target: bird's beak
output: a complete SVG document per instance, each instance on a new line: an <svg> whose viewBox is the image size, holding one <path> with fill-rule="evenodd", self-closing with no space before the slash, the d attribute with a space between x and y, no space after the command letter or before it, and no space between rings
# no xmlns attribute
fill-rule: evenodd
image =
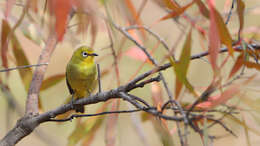
<svg viewBox="0 0 260 146"><path fill-rule="evenodd" d="M94 53L92 53L91 56L98 56L98 54Z"/></svg>

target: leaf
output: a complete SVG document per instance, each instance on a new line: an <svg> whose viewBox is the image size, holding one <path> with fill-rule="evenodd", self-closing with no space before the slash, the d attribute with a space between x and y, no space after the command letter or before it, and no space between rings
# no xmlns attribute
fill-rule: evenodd
<svg viewBox="0 0 260 146"><path fill-rule="evenodd" d="M196 3L199 8L200 11L203 16L209 19L209 11L202 1L200 0L195 0Z"/></svg>
<svg viewBox="0 0 260 146"><path fill-rule="evenodd" d="M68 139L68 146L73 146L75 145L82 140L83 140L83 145L85 146L90 145L97 131L100 127L104 120L104 116L95 116L97 117L92 117L82 122L82 120L77 122L77 124L74 130L71 134ZM106 109L107 105L105 102L97 111L97 113L102 112Z"/></svg>
<svg viewBox="0 0 260 146"><path fill-rule="evenodd" d="M176 87L175 98L177 99L179 95L180 91L180 88L182 88L182 84L184 84L189 91L194 94L195 94L194 90L192 86L187 79L187 75L188 67L190 62L191 48L191 31L192 33L191 29L190 32L188 34L183 47L179 62L175 62L172 58L169 59L172 66L173 66L175 74L176 74Z"/></svg>
<svg viewBox="0 0 260 146"><path fill-rule="evenodd" d="M212 109L221 104L224 104L225 103L235 95L240 92L240 86L238 85L233 85L227 89L222 93L219 95L211 97L208 100L210 101L203 102L199 104L196 106L197 108L206 109Z"/></svg>
<svg viewBox="0 0 260 146"><path fill-rule="evenodd" d="M242 126L246 129L250 131L259 136L260 136L260 133L257 129L253 128L250 127L243 122L241 120L234 116L226 115L226 119L227 118Z"/></svg>
<svg viewBox="0 0 260 146"><path fill-rule="evenodd" d="M16 1L17 0L7 0L6 5L5 13L4 16L5 14L5 19L8 19L10 12L12 8Z"/></svg>
<svg viewBox="0 0 260 146"><path fill-rule="evenodd" d="M167 8L171 9L172 10L177 10L181 7L173 0L163 0L163 1Z"/></svg>
<svg viewBox="0 0 260 146"><path fill-rule="evenodd" d="M16 65L19 66L29 65L30 64L28 59L27 58L25 53L24 52L20 43L14 34L13 37L11 41L12 43L13 49L12 49L14 56L16 60ZM20 69L18 70L26 91L28 91L30 84L30 83L32 79L32 69L30 68L23 68L25 69Z"/></svg>
<svg viewBox="0 0 260 146"><path fill-rule="evenodd" d="M217 26L215 21L214 14L213 10L211 9L214 9L212 5L214 4L210 4L210 9L211 8L210 14L210 18L209 35L209 60L212 67L215 73L216 70L217 72L218 67L216 62L217 62L218 55L220 46L220 39Z"/></svg>
<svg viewBox="0 0 260 146"><path fill-rule="evenodd" d="M7 45L7 41L8 35L10 31L10 27L7 21L3 19L2 22L2 26L1 31L2 29L1 36L1 56L2 64L4 68L8 68L8 64L7 55L8 47L5 45Z"/></svg>
<svg viewBox="0 0 260 146"><path fill-rule="evenodd" d="M37 7L38 3L38 0L30 0L29 4L29 8L32 9L36 14L38 11L38 5Z"/></svg>
<svg viewBox="0 0 260 146"><path fill-rule="evenodd" d="M191 5L192 7L192 4L196 1L193 0L192 2L183 7L179 8L175 10L174 10L165 16L158 20L161 21L166 20L170 18L174 18L180 15L184 12L187 10L185 9L188 9Z"/></svg>
<svg viewBox="0 0 260 146"><path fill-rule="evenodd" d="M134 47L129 48L124 54L129 57L135 60L141 61L143 62L150 63L149 59L148 58L144 52L139 48L134 46Z"/></svg>
<svg viewBox="0 0 260 146"><path fill-rule="evenodd" d="M253 68L259 70L260 70L260 64L255 63L247 61L244 61L244 65L248 68Z"/></svg>
<svg viewBox="0 0 260 146"><path fill-rule="evenodd" d="M221 43L226 45L228 49L229 55L232 56L233 56L234 48L233 50L232 43L232 39L230 34L221 16L217 10L215 8L214 4L214 0L207 0L209 5L210 11L210 17L211 17L210 19L215 23L216 23L217 28L217 32L219 35L219 37L221 41Z"/></svg>
<svg viewBox="0 0 260 146"><path fill-rule="evenodd" d="M50 10L53 15L53 12L56 19L55 25L55 29L56 35L58 39L58 41L62 41L63 37L65 33L70 12L72 8L72 4L71 0L53 0L49 1L50 6Z"/></svg>
<svg viewBox="0 0 260 146"><path fill-rule="evenodd" d="M242 67L244 58L243 52L241 55L240 54L236 61L230 73L228 78L230 79L236 72L237 74L237 70L238 72L241 67Z"/></svg>
<svg viewBox="0 0 260 146"><path fill-rule="evenodd" d="M118 114L112 114L114 115L110 115L106 117L107 119L106 127L105 136L106 145L109 146L115 146L116 140L116 127L118 119ZM120 100L115 99L115 100L112 101L112 104L111 111L117 111L119 108Z"/></svg>
<svg viewBox="0 0 260 146"><path fill-rule="evenodd" d="M239 27L239 33L241 33L244 25L244 16L245 4L242 0L238 0L237 3L237 11L239 19L240 26Z"/></svg>
<svg viewBox="0 0 260 146"><path fill-rule="evenodd" d="M46 90L47 89L55 85L61 81L65 78L65 74L56 74L58 75L54 75L50 77L49 77L43 81L41 86L40 91Z"/></svg>
<svg viewBox="0 0 260 146"><path fill-rule="evenodd" d="M131 0L124 0L125 4L127 7L131 15L132 16L132 21L130 19L131 26L132 24L133 26L133 23L139 26L142 26L143 24L139 16L140 16L136 10L134 6L134 5ZM141 33L143 37L144 39L145 37L145 31L142 29L138 29ZM135 21L133 22L132 22L133 20Z"/></svg>

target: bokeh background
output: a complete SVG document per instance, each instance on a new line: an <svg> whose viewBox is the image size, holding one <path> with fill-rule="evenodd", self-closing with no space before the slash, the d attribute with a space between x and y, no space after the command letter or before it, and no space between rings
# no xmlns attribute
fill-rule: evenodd
<svg viewBox="0 0 260 146"><path fill-rule="evenodd" d="M255 70L251 69L246 71L247 75L257 74L253 81L244 87L241 93L228 103L242 106L245 110L237 115L238 119L244 118L245 123L241 123L228 119L223 120L226 124L237 136L236 138L219 126L215 126L208 131L210 134L219 136L213 142L213 146L227 146L231 145L242 146L248 145L257 146L260 142L260 123L259 114L260 110L259 89L259 73ZM44 11L44 1L37 1L38 13L30 12L16 30L15 33L30 64L36 64L49 32L51 19L55 19ZM158 20L167 14L166 8L152 0L148 0L140 16L141 23L149 28L166 40L167 44L172 47L178 43L175 49L175 53L178 58L190 25L187 21L181 18L176 20L170 19L158 22ZM143 114L141 112L132 114L120 114L115 128L115 137L117 146L131 146L133 145L140 146L144 145L155 146L163 145L160 139L160 132L155 129L152 120L142 121ZM0 91L0 137L3 137L15 124L17 119L23 115L27 93L17 70L9 72L8 78L6 73L0 73L1 81L8 85L13 96L20 108L8 106L7 95ZM83 33L77 33L77 27L71 26L77 23L77 19L72 19L64 37L63 41L58 44L49 63L47 72L44 78L60 75L64 75L66 66L76 46L83 43L90 45L93 38L90 29ZM49 122L42 124L30 135L25 138L16 145L21 146L31 146L33 145L44 146L50 145L61 146L68 144L68 138L77 125L77 119L71 122L59 123ZM102 71L108 71L102 78L102 86L103 90L107 90L117 87L117 82L114 67L110 67L113 63L113 57L111 54L111 49L107 47L110 43L106 25L100 16L96 16L97 22L95 25L98 29L94 46L95 52L100 55L96 60L100 65ZM126 39L123 45L124 37L114 28L113 33L114 47L116 51L122 49L122 56L118 63L120 75L120 84L126 84L143 63L140 58L136 58L128 51L136 47L133 43ZM122 0L101 0L96 2L92 1L88 2L93 4L92 8L100 14L107 15L108 12L111 15L113 22L121 26L128 26L130 22L128 16L130 13ZM211 83L213 76L212 68L206 57L205 58L191 61L188 73L188 79L198 92L202 92ZM244 17L244 28L243 37L247 40L253 39L259 42L260 28L260 0L245 0L246 7ZM54 109L63 103L69 95L64 78L61 78L55 85L45 90L40 93L43 111ZM164 57L167 53L160 44L156 49L157 41L147 33L144 40L138 32L139 38L146 48L150 51L154 48L153 56L162 64L167 62ZM90 145L97 146L106 145L105 139L107 116L103 116L103 121L96 133ZM209 26L209 22L199 14L198 7L194 5L185 12L200 26L207 30ZM22 13L23 4L26 2L22 0L16 2L10 12L8 20L9 24L13 26ZM231 0L215 0L217 9L222 15L225 21L231 5ZM239 25L235 7L232 13L231 20L227 26L233 38L236 38ZM143 88L132 91L133 94L142 98L152 103L152 98L151 85L148 85ZM201 37L194 28L192 36L193 41L192 46L192 54L200 53L206 49L201 47ZM172 68L163 72L170 88L174 93L175 76ZM190 133L188 137L190 145L203 145L200 136L189 129ZM235 60L230 60L221 70L222 76L227 76ZM175 145L179 145L178 135L174 128L174 122L169 122L169 128L173 133L172 135ZM8 56L9 67L16 66L15 59L10 44ZM195 100L187 91L182 91L181 98L183 102L191 102ZM95 113L104 103L90 105L85 108L88 113ZM3 20L7 1L0 0L0 19ZM142 4L143 0L131 0L133 5L137 10ZM138 73L139 74L152 68L152 64L146 63ZM128 109L132 107L127 103L121 100L120 109ZM163 89L161 89L164 101L168 98ZM185 5L190 1L178 1L180 5ZM140 131L144 133L144 139L140 138ZM226 55L220 55L219 59L223 60ZM185 35L178 41L177 41L181 34ZM88 118L84 118L81 120L88 120ZM207 42L203 43L207 46ZM136 125L140 125L139 129Z"/></svg>

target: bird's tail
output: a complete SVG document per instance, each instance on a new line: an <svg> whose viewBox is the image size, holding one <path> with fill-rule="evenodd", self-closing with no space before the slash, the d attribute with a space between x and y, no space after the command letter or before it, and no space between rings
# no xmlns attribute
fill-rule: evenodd
<svg viewBox="0 0 260 146"><path fill-rule="evenodd" d="M74 107L76 112L84 113L85 111L84 106L80 105L73 105L76 107Z"/></svg>

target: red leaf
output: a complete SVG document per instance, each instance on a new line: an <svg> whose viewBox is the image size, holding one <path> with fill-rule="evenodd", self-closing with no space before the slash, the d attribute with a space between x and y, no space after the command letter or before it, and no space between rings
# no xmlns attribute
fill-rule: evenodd
<svg viewBox="0 0 260 146"><path fill-rule="evenodd" d="M56 19L55 25L55 29L56 35L58 39L58 41L62 41L64 35L66 30L67 23L71 9L72 9L72 1L70 0L52 0L50 1L51 13L54 13L54 15Z"/></svg>
<svg viewBox="0 0 260 146"><path fill-rule="evenodd" d="M214 6L213 2L210 0L208 0L210 11L210 19L209 36L209 60L214 71L216 71L218 67L217 66L217 59L219 51L220 45L220 38L218 33L218 29L215 21L214 11L213 13Z"/></svg>
<svg viewBox="0 0 260 146"><path fill-rule="evenodd" d="M241 86L237 85L234 85L232 86L227 89L222 93L220 95L214 96L209 98L209 101L203 102L197 105L196 107L204 109L211 109L221 104L224 104L225 103L235 95L238 93L239 93L240 89Z"/></svg>
<svg viewBox="0 0 260 146"><path fill-rule="evenodd" d="M149 61L146 55L140 48L136 47L132 47L128 49L124 54L129 57L133 59L138 60L144 62L149 62Z"/></svg>
<svg viewBox="0 0 260 146"><path fill-rule="evenodd" d="M208 0L208 2L210 10L210 14L211 20L213 19L214 23L215 23L217 28L217 32L219 36L219 38L221 42L221 43L226 45L228 49L229 55L233 56L234 49L232 47L232 39L230 34L221 16L217 10L215 8L214 4L214 0Z"/></svg>
<svg viewBox="0 0 260 146"><path fill-rule="evenodd" d="M17 0L7 0L6 4L5 15L5 19L7 19L12 8L16 1Z"/></svg>

